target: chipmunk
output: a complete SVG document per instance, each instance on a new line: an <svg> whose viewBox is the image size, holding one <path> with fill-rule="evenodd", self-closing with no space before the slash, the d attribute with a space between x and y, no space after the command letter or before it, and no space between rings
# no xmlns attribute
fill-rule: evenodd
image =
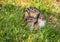
<svg viewBox="0 0 60 42"><path fill-rule="evenodd" d="M30 26L30 30L32 30L34 28L35 24L37 21L37 19L32 17L29 17L27 21L26 21L29 26Z"/></svg>
<svg viewBox="0 0 60 42"><path fill-rule="evenodd" d="M27 20L28 17L32 17L37 18L38 16L38 14L40 14L39 10L35 7L30 7L28 8L27 8L24 14L24 20Z"/></svg>
<svg viewBox="0 0 60 42"><path fill-rule="evenodd" d="M34 28L35 23L37 23L37 19L39 14L40 14L39 10L35 7L31 7L27 8L24 14L24 19L30 27L31 29Z"/></svg>
<svg viewBox="0 0 60 42"><path fill-rule="evenodd" d="M38 23L40 28L44 27L46 23L46 15L44 14L40 14L38 18Z"/></svg>
<svg viewBox="0 0 60 42"><path fill-rule="evenodd" d="M38 9L35 7L31 7L27 8L24 14L24 19L27 23L32 31L33 27L36 31L37 30L39 29L40 26L40 28L44 26L45 26L46 20L46 16L45 15L40 13Z"/></svg>

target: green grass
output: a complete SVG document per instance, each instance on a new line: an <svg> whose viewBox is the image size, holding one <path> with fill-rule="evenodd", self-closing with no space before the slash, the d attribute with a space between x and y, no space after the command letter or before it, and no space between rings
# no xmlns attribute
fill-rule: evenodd
<svg viewBox="0 0 60 42"><path fill-rule="evenodd" d="M0 42L59 42L60 40L60 31L54 28L55 27L50 27L48 26L49 24L45 26L45 27L40 30L35 34L35 31L30 31L29 28L23 20L23 15L26 8L24 7L19 6L15 6L8 4L7 5L3 5L1 10L0 11ZM50 26L54 25L55 24L50 24ZM58 28L59 27L60 29L59 25L58 27L55 28ZM57 25L56 23L55 25ZM42 12L43 12L43 11L42 10Z"/></svg>

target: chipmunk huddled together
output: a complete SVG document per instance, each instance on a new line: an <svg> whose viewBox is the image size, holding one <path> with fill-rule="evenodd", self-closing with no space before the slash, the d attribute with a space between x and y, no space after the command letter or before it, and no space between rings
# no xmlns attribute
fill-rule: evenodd
<svg viewBox="0 0 60 42"><path fill-rule="evenodd" d="M24 21L26 21L30 28L31 31L34 27L35 30L37 30L45 26L46 20L46 15L41 13L40 12L36 7L30 7L28 8L27 8L24 14Z"/></svg>

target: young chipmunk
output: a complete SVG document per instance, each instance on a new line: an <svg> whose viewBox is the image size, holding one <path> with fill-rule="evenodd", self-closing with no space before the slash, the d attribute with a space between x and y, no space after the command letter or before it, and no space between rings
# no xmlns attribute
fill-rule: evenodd
<svg viewBox="0 0 60 42"><path fill-rule="evenodd" d="M38 16L40 13L38 9L34 7L30 7L28 8L27 8L24 14L24 19L30 27L31 29L35 27L35 24L37 21Z"/></svg>
<svg viewBox="0 0 60 42"><path fill-rule="evenodd" d="M35 24L37 21L37 19L32 17L29 17L27 21L26 21L30 28L31 31L34 27L35 25Z"/></svg>
<svg viewBox="0 0 60 42"><path fill-rule="evenodd" d="M46 15L44 14L40 14L38 18L38 23L40 28L44 27L46 23Z"/></svg>
<svg viewBox="0 0 60 42"><path fill-rule="evenodd" d="M40 14L39 10L35 7L30 7L28 8L27 8L24 14L24 19L25 21L28 17L32 17L37 18L38 16L38 14Z"/></svg>

